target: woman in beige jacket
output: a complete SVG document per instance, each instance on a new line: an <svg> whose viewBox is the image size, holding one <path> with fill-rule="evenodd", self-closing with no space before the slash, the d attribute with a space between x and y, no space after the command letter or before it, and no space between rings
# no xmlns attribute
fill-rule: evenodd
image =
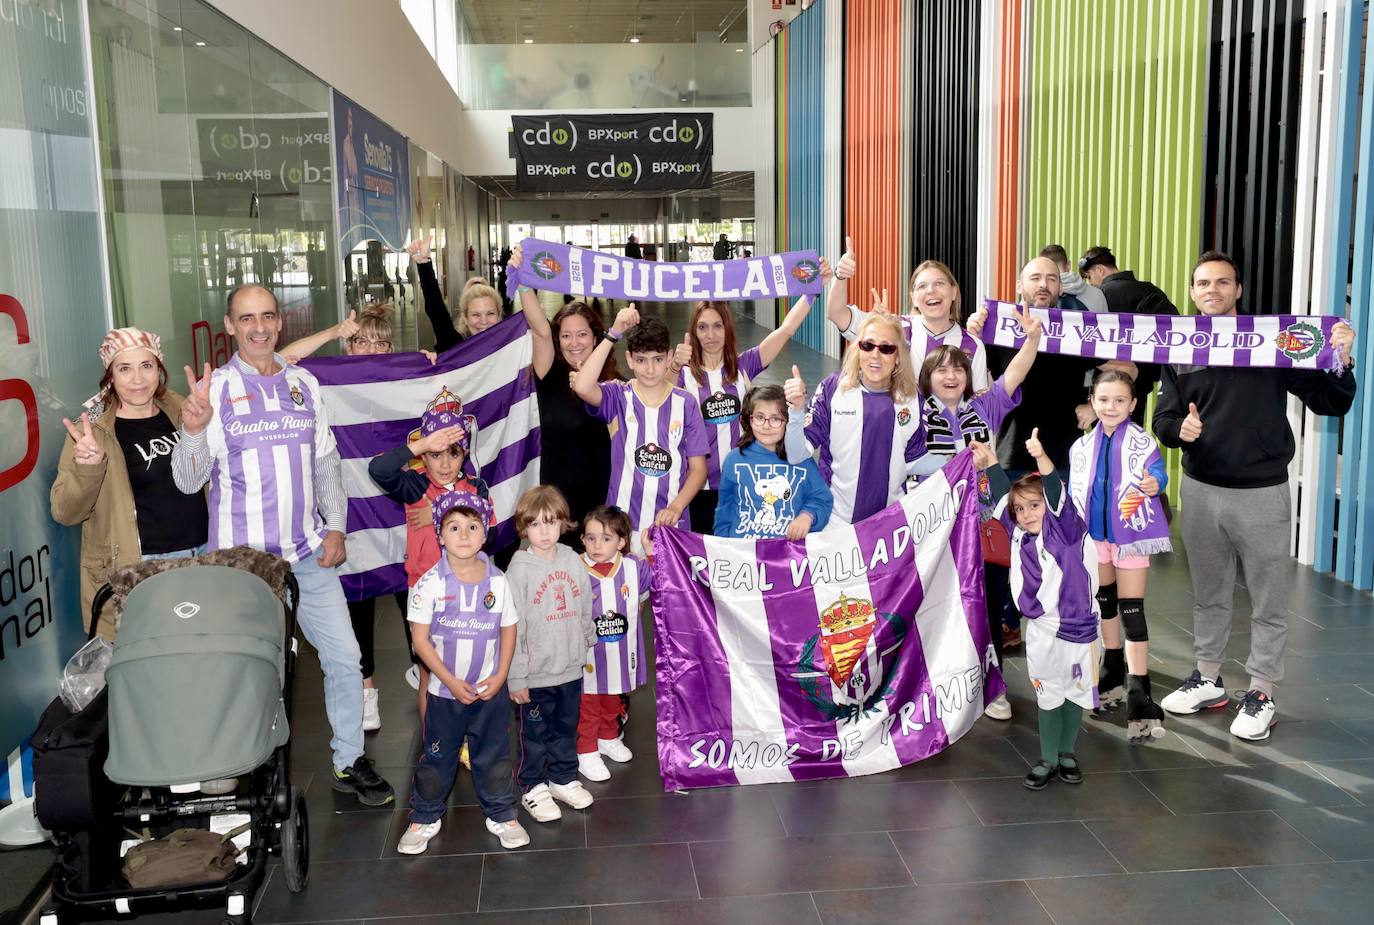
<svg viewBox="0 0 1374 925"><path fill-rule="evenodd" d="M64 419L69 436L63 448L50 498L53 519L65 525L82 524L81 589L83 621L89 629L90 603L112 570L144 559L191 555L202 552L208 535L208 514L203 494L184 495L174 486L170 466L171 451L178 439L182 397L166 388L167 376L158 335L126 327L109 332L98 350L105 369L94 405L77 423ZM102 615L99 633L112 640L115 627Z"/></svg>

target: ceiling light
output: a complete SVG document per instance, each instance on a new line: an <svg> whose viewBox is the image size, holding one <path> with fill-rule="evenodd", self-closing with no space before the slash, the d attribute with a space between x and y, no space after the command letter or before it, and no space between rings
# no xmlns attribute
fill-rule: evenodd
<svg viewBox="0 0 1374 925"><path fill-rule="evenodd" d="M635 44L639 44L640 40L639 36L632 36L629 38L629 42Z"/></svg>
<svg viewBox="0 0 1374 925"><path fill-rule="evenodd" d="M206 42L202 41L196 41L195 44L198 47L204 47L206 46Z"/></svg>
<svg viewBox="0 0 1374 925"><path fill-rule="evenodd" d="M183 31L181 26L176 26L172 28L174 32L179 32Z"/></svg>
<svg viewBox="0 0 1374 925"><path fill-rule="evenodd" d="M523 40L525 45L526 44L533 44L534 42L535 41L531 38L526 38Z"/></svg>

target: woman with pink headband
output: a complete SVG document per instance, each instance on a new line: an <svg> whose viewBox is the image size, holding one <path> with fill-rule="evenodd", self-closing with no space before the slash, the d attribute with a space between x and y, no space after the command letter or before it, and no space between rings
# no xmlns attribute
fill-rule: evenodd
<svg viewBox="0 0 1374 925"><path fill-rule="evenodd" d="M87 402L79 422L62 419L70 438L64 445L50 499L52 517L62 525L82 525L81 588L83 620L88 621L91 601L112 570L144 559L192 556L204 551L208 532L208 511L203 494L182 494L173 482L170 460L179 432L183 398L166 387L167 375L159 336L133 327L110 330L97 351L104 368L97 395ZM98 632L112 640L115 628L104 616Z"/></svg>

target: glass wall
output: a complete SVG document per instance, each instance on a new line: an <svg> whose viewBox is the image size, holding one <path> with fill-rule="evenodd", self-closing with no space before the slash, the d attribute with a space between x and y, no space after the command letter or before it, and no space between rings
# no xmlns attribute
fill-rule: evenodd
<svg viewBox="0 0 1374 925"><path fill-rule="evenodd" d="M225 296L236 285L253 282L270 287L279 297L285 323L283 343L337 320L339 267L333 230L328 87L200 0L89 0L95 80L115 319L160 333L170 369L186 363L223 362L233 350L222 324Z"/></svg>

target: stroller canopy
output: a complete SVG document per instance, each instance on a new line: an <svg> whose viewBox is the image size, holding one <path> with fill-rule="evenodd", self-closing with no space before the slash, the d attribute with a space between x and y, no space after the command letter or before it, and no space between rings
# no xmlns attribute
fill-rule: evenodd
<svg viewBox="0 0 1374 925"><path fill-rule="evenodd" d="M259 766L290 737L282 696L285 682L285 618L282 603L263 579L241 569L196 563L153 575L137 584L128 594L108 671L110 753L104 769L111 780L126 785L160 786L238 776Z"/></svg>

